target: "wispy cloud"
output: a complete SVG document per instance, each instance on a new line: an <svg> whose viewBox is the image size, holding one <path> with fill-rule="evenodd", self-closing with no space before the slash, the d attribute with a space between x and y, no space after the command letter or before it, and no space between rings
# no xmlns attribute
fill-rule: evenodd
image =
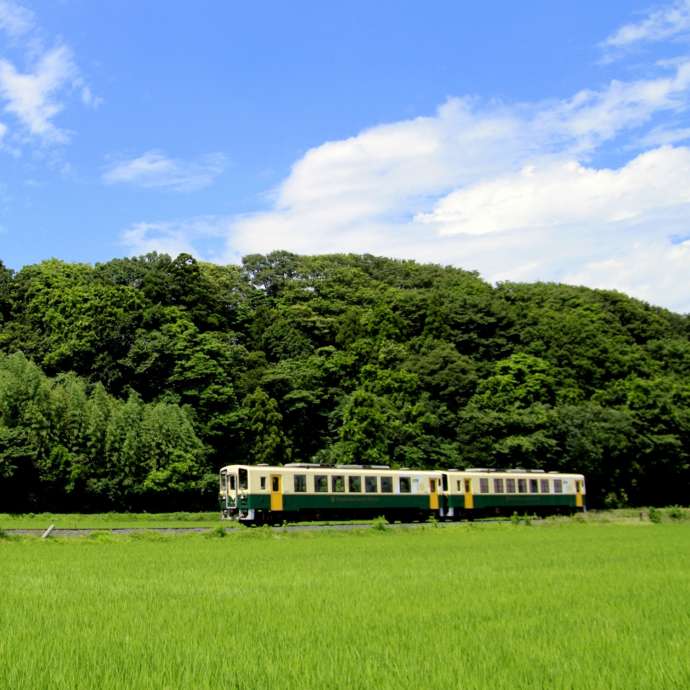
<svg viewBox="0 0 690 690"><path fill-rule="evenodd" d="M0 30L2 30L11 37L18 37L27 33L33 29L35 25L35 20L33 12L15 2L8 0L0 0Z"/></svg>
<svg viewBox="0 0 690 690"><path fill-rule="evenodd" d="M14 148L32 138L48 144L66 143L70 134L55 123L55 119L64 108L71 93L79 93L83 104L96 108L102 100L93 94L77 66L72 50L65 43L59 42L51 48L45 48L42 33L33 12L11 0L0 0L0 30L13 39L22 40L29 65L27 71L22 71L7 57L0 57L0 98L5 112L15 117L19 127L14 139Z"/></svg>
<svg viewBox="0 0 690 690"><path fill-rule="evenodd" d="M635 44L656 42L670 39L682 35L690 34L690 0L678 0L672 4L661 7L650 12L639 22L625 24L608 37L602 44L605 48L616 49L626 48Z"/></svg>
<svg viewBox="0 0 690 690"><path fill-rule="evenodd" d="M170 158L160 151L149 151L140 156L112 164L103 175L103 181L107 184L127 184L147 188L159 188L179 192L191 192L210 186L225 168L225 157L219 153L213 153L191 161Z"/></svg>
<svg viewBox="0 0 690 690"><path fill-rule="evenodd" d="M20 73L8 60L0 60L0 94L5 100L5 111L13 114L30 134L52 142L65 142L69 134L54 124L53 119L64 107L57 95L76 78L78 73L70 50L64 45L43 54L33 70L27 73Z"/></svg>
<svg viewBox="0 0 690 690"><path fill-rule="evenodd" d="M211 237L222 241L227 235L231 228L232 221L228 218L213 216L202 216L181 221L147 223L143 222L134 224L126 229L122 235L122 243L131 252L138 255L146 254L152 252L166 253L175 256L180 253L188 253L200 256L198 241L206 241Z"/></svg>

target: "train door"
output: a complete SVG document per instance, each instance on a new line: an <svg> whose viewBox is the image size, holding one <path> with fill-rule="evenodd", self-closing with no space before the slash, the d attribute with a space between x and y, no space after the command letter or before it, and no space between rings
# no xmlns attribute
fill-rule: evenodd
<svg viewBox="0 0 690 690"><path fill-rule="evenodd" d="M439 506L438 488L437 479L435 478L430 478L430 501L429 506L431 510L438 510Z"/></svg>
<svg viewBox="0 0 690 690"><path fill-rule="evenodd" d="M471 479L467 478L464 481L464 509L473 509L474 507L473 497L472 490L472 484Z"/></svg>
<svg viewBox="0 0 690 690"><path fill-rule="evenodd" d="M576 507L582 508L584 504L583 499L583 488L581 480L576 480L575 485L576 483L576 497L575 499L576 503Z"/></svg>
<svg viewBox="0 0 690 690"><path fill-rule="evenodd" d="M282 479L281 475L271 475L270 479L271 481L270 506L271 511L283 511Z"/></svg>

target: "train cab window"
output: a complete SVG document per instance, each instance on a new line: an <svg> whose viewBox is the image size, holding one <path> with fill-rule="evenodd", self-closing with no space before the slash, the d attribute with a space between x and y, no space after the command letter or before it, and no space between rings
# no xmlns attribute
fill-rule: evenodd
<svg viewBox="0 0 690 690"><path fill-rule="evenodd" d="M360 476L348 476L348 487L350 493L360 493L362 489L362 484Z"/></svg>
<svg viewBox="0 0 690 690"><path fill-rule="evenodd" d="M220 490L222 494L226 493L227 485L227 476L225 472L222 472L220 476Z"/></svg>
<svg viewBox="0 0 690 690"><path fill-rule="evenodd" d="M506 493L512 494L516 493L516 484L515 479L509 478L510 479L506 479Z"/></svg>
<svg viewBox="0 0 690 690"><path fill-rule="evenodd" d="M265 476L261 476L260 479L260 488L261 490L265 490L266 488L266 478Z"/></svg>
<svg viewBox="0 0 690 690"><path fill-rule="evenodd" d="M547 479L541 479L540 481L540 485L541 493L544 494L548 494L549 492L549 480Z"/></svg>
<svg viewBox="0 0 690 690"><path fill-rule="evenodd" d="M315 492L328 492L328 477L323 475L315 475L314 480Z"/></svg>
<svg viewBox="0 0 690 690"><path fill-rule="evenodd" d="M380 481L381 487L381 493L393 493L393 482L392 477L381 477Z"/></svg>
<svg viewBox="0 0 690 690"><path fill-rule="evenodd" d="M407 494L411 493L411 479L408 477L399 477L399 492L402 493L407 493Z"/></svg>
<svg viewBox="0 0 690 690"><path fill-rule="evenodd" d="M539 492L538 481L537 479L530 479L529 481L530 493L537 493Z"/></svg>
<svg viewBox="0 0 690 690"><path fill-rule="evenodd" d="M504 483L502 478L494 478L493 483L494 493L499 494L505 493L504 492Z"/></svg>
<svg viewBox="0 0 690 690"><path fill-rule="evenodd" d="M340 493L345 491L345 481L343 476L331 476L331 488L332 492L336 492Z"/></svg>
<svg viewBox="0 0 690 690"><path fill-rule="evenodd" d="M239 482L238 483L240 490L246 490L248 487L248 471L244 468L240 468L238 471Z"/></svg>
<svg viewBox="0 0 690 690"><path fill-rule="evenodd" d="M488 478L480 478L480 493L485 494L489 493L489 482Z"/></svg>
<svg viewBox="0 0 690 690"><path fill-rule="evenodd" d="M376 477L367 476L365 479L365 493L377 493L378 489L378 482Z"/></svg>
<svg viewBox="0 0 690 690"><path fill-rule="evenodd" d="M524 479L518 479L518 493L527 493L527 480L523 478Z"/></svg>
<svg viewBox="0 0 690 690"><path fill-rule="evenodd" d="M235 491L236 489L235 476L230 474L229 479L229 487L231 491Z"/></svg>
<svg viewBox="0 0 690 690"><path fill-rule="evenodd" d="M307 491L307 475L294 475L294 492L299 493L303 493Z"/></svg>
<svg viewBox="0 0 690 690"><path fill-rule="evenodd" d="M554 479L553 483L554 485L554 493L563 493L563 483L561 479Z"/></svg>

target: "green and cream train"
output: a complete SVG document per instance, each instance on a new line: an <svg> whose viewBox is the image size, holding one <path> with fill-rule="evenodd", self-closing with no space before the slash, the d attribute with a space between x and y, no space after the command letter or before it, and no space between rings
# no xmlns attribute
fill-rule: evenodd
<svg viewBox="0 0 690 690"><path fill-rule="evenodd" d="M570 513L585 510L585 481L583 475L539 470L474 468L462 470L395 470L383 465L324 465L305 463L292 463L282 466L252 465L230 465L220 469L220 503L223 517L249 523L279 522L286 520L340 518L345 519L385 516L390 520L425 519L433 516L439 519L465 519L474 517L528 512L536 514Z"/></svg>

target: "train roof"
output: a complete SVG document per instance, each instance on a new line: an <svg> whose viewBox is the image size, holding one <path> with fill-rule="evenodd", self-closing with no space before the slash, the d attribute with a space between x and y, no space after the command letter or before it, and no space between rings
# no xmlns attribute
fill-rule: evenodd
<svg viewBox="0 0 690 690"><path fill-rule="evenodd" d="M583 477L581 473L572 472L546 471L542 469L508 468L473 468L428 469L401 467L403 468L392 468L388 465L352 464L291 463L287 463L283 465L258 464L254 465L240 464L223 466L220 470L226 470L230 468L241 468L251 470L276 471L286 470L323 471L361 471L384 472L406 472L418 474L427 473L472 474L530 475L547 477L556 476Z"/></svg>

